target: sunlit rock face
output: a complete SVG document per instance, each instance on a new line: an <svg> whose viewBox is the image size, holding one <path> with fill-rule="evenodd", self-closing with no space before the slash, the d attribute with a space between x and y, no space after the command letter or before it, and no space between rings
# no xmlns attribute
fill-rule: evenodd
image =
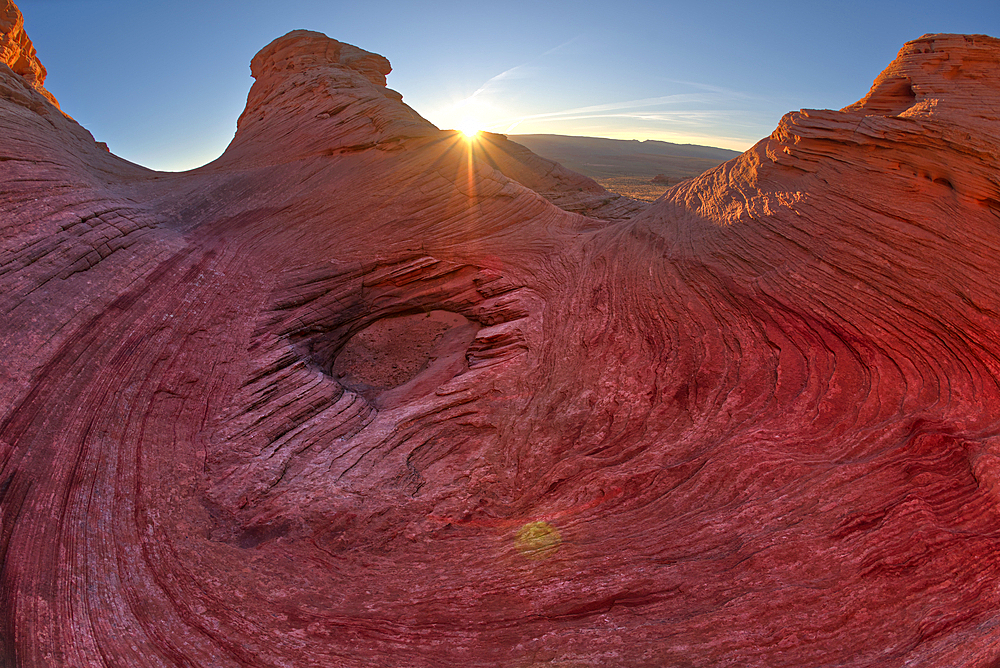
<svg viewBox="0 0 1000 668"><path fill-rule="evenodd" d="M46 70L38 60L34 47L24 30L23 16L15 5L8 0L1 0L0 5L0 64L4 65L21 78L13 80L15 88L26 84L39 93L54 106L58 107L58 102L43 86L47 74ZM9 99L12 92L4 89L0 94Z"/></svg>
<svg viewBox="0 0 1000 668"><path fill-rule="evenodd" d="M428 124L384 87L385 59L311 33L295 32L271 44L253 61L256 81L230 151L204 168L181 174L152 173L110 155L32 89L0 101L0 641L3 666L993 666L1000 655L1000 386L1000 296L1000 181L998 176L1000 44L992 38L931 35L907 44L864 101L840 111L796 112L747 154L669 192L644 212L494 135L472 144ZM2 69L0 86L21 86L18 74Z"/></svg>

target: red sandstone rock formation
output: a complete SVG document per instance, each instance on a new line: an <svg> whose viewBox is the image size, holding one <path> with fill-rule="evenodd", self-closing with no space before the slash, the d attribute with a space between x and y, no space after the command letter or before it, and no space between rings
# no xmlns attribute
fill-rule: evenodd
<svg viewBox="0 0 1000 668"><path fill-rule="evenodd" d="M35 50L23 27L23 17L17 7L8 0L4 0L0 5L0 62L12 70L14 74L19 75L20 80L14 80L18 84L25 83L38 92L52 104L58 108L58 102L43 86L47 72L37 58Z"/></svg>
<svg viewBox="0 0 1000 668"><path fill-rule="evenodd" d="M1000 341L1000 180L998 176L1000 43L992 38L932 35L909 43L863 101L841 111L789 113L774 134L739 158L677 188L636 218L604 220L564 211L530 188L568 197L571 174L539 174L539 162L495 135L472 145L425 122L384 87L386 60L309 32L278 39L253 60L256 81L231 148L215 163L182 175L150 172L110 155L31 88L0 100L0 634L4 666L994 666L1000 653ZM22 86L11 71L0 68L4 91Z"/></svg>

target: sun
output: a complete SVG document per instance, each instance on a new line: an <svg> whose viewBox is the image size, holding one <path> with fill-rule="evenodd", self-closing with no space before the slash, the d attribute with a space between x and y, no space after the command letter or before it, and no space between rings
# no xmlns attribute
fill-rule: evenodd
<svg viewBox="0 0 1000 668"><path fill-rule="evenodd" d="M473 119L466 119L460 124L459 129L467 139L475 138L481 130L481 124Z"/></svg>

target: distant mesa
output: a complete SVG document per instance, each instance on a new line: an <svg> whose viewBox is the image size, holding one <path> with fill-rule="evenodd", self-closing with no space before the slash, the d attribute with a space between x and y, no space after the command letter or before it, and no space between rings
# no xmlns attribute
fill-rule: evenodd
<svg viewBox="0 0 1000 668"><path fill-rule="evenodd" d="M642 200L655 200L663 193L662 186L675 184L686 178L695 177L740 154L735 151L705 146L677 144L652 140L643 141L552 135L511 135L510 139L523 145L538 154L554 160L573 170L589 176L611 191ZM669 180L669 184L653 181L659 175Z"/></svg>
<svg viewBox="0 0 1000 668"><path fill-rule="evenodd" d="M16 667L515 666L994 666L1000 653L1000 109L1000 41L985 36L929 35L907 43L862 101L842 109L789 112L772 134L738 157L694 146L676 158L713 162L695 176L658 168L641 181L689 177L649 204L622 197L531 149L532 141L586 153L578 139L482 134L474 143L431 125L386 86L388 60L314 32L296 31L267 45L252 61L254 83L232 144L216 162L185 173L157 173L115 157L54 106L15 6L5 3L0 72L0 641L0 665ZM668 147L639 143L655 165ZM608 157L619 145L596 142Z"/></svg>
<svg viewBox="0 0 1000 668"><path fill-rule="evenodd" d="M650 184L665 185L667 186L674 185L693 177L669 177L663 174L658 174L650 180Z"/></svg>

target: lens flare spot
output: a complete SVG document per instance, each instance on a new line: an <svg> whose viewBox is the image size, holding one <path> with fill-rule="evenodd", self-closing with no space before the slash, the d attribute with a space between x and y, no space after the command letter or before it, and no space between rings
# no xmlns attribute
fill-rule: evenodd
<svg viewBox="0 0 1000 668"><path fill-rule="evenodd" d="M556 527L546 521L535 521L523 525L517 532L515 538L515 548L524 556L531 559L545 559L552 556L559 548L562 541L560 533Z"/></svg>

